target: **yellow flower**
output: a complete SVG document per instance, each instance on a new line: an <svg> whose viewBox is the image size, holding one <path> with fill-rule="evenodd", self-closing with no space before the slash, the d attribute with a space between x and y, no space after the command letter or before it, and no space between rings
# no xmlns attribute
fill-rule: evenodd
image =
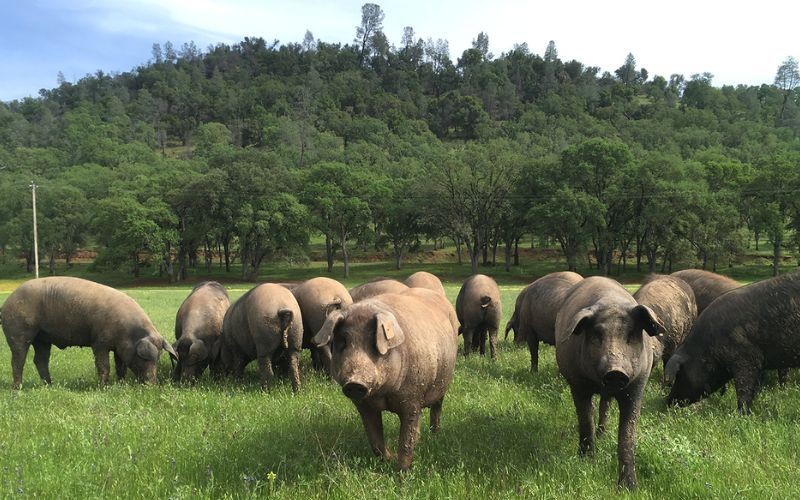
<svg viewBox="0 0 800 500"><path fill-rule="evenodd" d="M266 474L267 478L270 482L274 482L275 481L277 476L275 472L271 471Z"/></svg>

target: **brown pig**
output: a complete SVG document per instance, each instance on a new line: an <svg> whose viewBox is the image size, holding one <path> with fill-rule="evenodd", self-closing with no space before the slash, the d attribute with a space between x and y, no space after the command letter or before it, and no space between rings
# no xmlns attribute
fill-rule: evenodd
<svg viewBox="0 0 800 500"><path fill-rule="evenodd" d="M404 282L404 284L411 288L426 288L437 292L444 296L446 295L445 290L440 279L431 273L423 271L419 271L409 276Z"/></svg>
<svg viewBox="0 0 800 500"><path fill-rule="evenodd" d="M654 312L646 306L637 304L631 294L615 281L605 277L591 277L578 282L568 294L557 316L556 325L556 358L559 370L569 384L578 419L581 455L594 453L595 429L593 419L593 395L599 393L602 398L617 400L620 412L618 437L619 485L632 489L636 488L635 457L636 428L645 389L652 366L653 353L648 336L654 336L663 331L663 326Z"/></svg>
<svg viewBox="0 0 800 500"><path fill-rule="evenodd" d="M157 364L161 348L166 350L175 361L179 357L171 345L160 335L143 309L128 295L107 286L83 279L70 277L48 277L28 281L15 290L7 299L2 308L2 325L12 356L13 388L21 388L23 370L29 346L34 346L34 362L42 380L50 385L49 360L52 344L62 349L69 346L92 347L99 380L101 384L107 383L109 375L109 352L114 352L117 375L121 379L129 367L141 381L156 383Z"/></svg>
<svg viewBox="0 0 800 500"><path fill-rule="evenodd" d="M385 294L354 304L348 309L332 312L314 340L317 345L332 345L331 373L334 379L342 385L343 392L355 405L362 419L370 445L376 455L389 459L393 456L385 444L382 420L382 411L390 411L400 416L400 432L397 465L402 470L410 469L413 457L413 451L419 435L419 426L422 408L430 407L430 429L435 432L439 429L444 396L453 378L457 352L457 342L452 322L443 308L413 294Z"/></svg>
<svg viewBox="0 0 800 500"><path fill-rule="evenodd" d="M479 349L482 356L485 352L486 339L488 334L491 358L496 360L496 345L499 326L502 316L502 307L499 288L495 280L488 276L480 274L476 274L467 279L460 290L456 302L456 310L464 340L464 352L465 358L474 349Z"/></svg>
<svg viewBox="0 0 800 500"><path fill-rule="evenodd" d="M221 334L224 316L230 304L229 297L224 287L215 280L198 284L184 301L176 314L175 331L176 341L174 346L179 355L179 360L174 370L173 379L177 382L183 379L191 382L201 375L210 362L211 349Z"/></svg>
<svg viewBox="0 0 800 500"><path fill-rule="evenodd" d="M301 311L303 326L303 348L311 350L313 368L318 369L324 369L329 372L330 352L328 347L321 348L314 346L311 340L321 328L331 311L348 307L354 302L345 287L337 281L326 277L317 277L308 280L292 289Z"/></svg>
<svg viewBox="0 0 800 500"><path fill-rule="evenodd" d="M257 358L262 389L268 390L273 376L273 362L282 356L288 358L290 374L293 390L298 391L300 387L299 359L302 346L303 328L300 310L297 302L291 291L277 284L266 283L257 286L246 293L231 305L224 317L222 334L215 344L212 354L212 371L241 378L247 364Z"/></svg>

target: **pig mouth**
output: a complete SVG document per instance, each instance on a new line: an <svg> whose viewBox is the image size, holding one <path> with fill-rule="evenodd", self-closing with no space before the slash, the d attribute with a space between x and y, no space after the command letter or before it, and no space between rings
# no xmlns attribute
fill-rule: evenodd
<svg viewBox="0 0 800 500"><path fill-rule="evenodd" d="M342 390L345 396L354 401L358 401L362 399L368 395L369 389L364 385L360 383L356 382L348 382L343 386Z"/></svg>
<svg viewBox="0 0 800 500"><path fill-rule="evenodd" d="M603 388L612 391L618 391L624 389L630 383L630 378L623 372L616 370L611 370L602 377L602 382Z"/></svg>

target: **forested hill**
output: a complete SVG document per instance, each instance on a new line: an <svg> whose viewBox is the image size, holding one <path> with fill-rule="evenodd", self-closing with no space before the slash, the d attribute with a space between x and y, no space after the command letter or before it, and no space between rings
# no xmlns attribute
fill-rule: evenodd
<svg viewBox="0 0 800 500"><path fill-rule="evenodd" d="M558 243L571 268L590 251L601 269L610 270L618 257L631 255L643 269L679 260L714 265L736 254L750 235L772 242L778 263L781 249L795 244L793 226L799 220L800 98L797 62L791 57L777 69L774 85L714 87L711 75L649 75L630 54L612 74L575 60L562 61L552 41L540 56L524 44L493 57L486 33L477 34L472 48L451 57L446 40L419 40L408 27L397 46L383 32L381 7L366 3L354 43L342 46L315 40L309 32L302 43L278 44L257 37L200 51L192 42L177 50L169 43L155 44L150 62L124 74L97 72L74 83L65 81L33 98L0 104L0 243L4 258L33 257L29 183L38 184L40 248L47 259L70 258L81 247L99 251L97 265L139 271L144 264L163 264L173 280L183 277L188 266L206 266L218 249L227 261L241 263L244 278L256 278L262 265L276 259L303 259L310 236L325 235L330 259L344 259L355 244L394 250L397 261L422 238L452 239L476 267L487 253L506 248L506 259L524 234Z"/></svg>

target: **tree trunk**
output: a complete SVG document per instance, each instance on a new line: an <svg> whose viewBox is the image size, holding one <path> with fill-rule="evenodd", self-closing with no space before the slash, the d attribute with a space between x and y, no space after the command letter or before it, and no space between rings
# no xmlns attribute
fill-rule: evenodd
<svg viewBox="0 0 800 500"><path fill-rule="evenodd" d="M331 273L333 269L334 259L334 254L333 243L330 237L326 235L326 249L327 271L329 273Z"/></svg>
<svg viewBox="0 0 800 500"><path fill-rule="evenodd" d="M228 236L223 239L223 249L225 265L226 273L231 271L230 267L231 263L230 254L230 236ZM244 267L244 262L243 265Z"/></svg>
<svg viewBox="0 0 800 500"><path fill-rule="evenodd" d="M511 261L512 251L513 240L510 239L505 242L505 271L510 272Z"/></svg>
<svg viewBox="0 0 800 500"><path fill-rule="evenodd" d="M343 236L341 239L341 244L342 256L344 267L344 278L349 278L349 256L347 250L347 239Z"/></svg>
<svg viewBox="0 0 800 500"><path fill-rule="evenodd" d="M521 238L522 237L519 237L515 239L514 246L514 266L519 266L519 245Z"/></svg>
<svg viewBox="0 0 800 500"><path fill-rule="evenodd" d="M492 245L492 267L496 267L496 259L497 249L499 244L499 240L495 240Z"/></svg>
<svg viewBox="0 0 800 500"><path fill-rule="evenodd" d="M139 263L138 252L133 252L132 256L133 258L133 273L135 278L141 277L140 276L140 268Z"/></svg>
<svg viewBox="0 0 800 500"><path fill-rule="evenodd" d="M457 261L459 265L463 265L462 252L462 242L460 237L456 237L455 239L457 254Z"/></svg>
<svg viewBox="0 0 800 500"><path fill-rule="evenodd" d="M49 254L49 272L50 276L55 275L55 264L56 258L55 251L51 251Z"/></svg>
<svg viewBox="0 0 800 500"><path fill-rule="evenodd" d="M402 257L402 246L394 245L395 268L394 269L399 270L401 269Z"/></svg>
<svg viewBox="0 0 800 500"><path fill-rule="evenodd" d="M776 233L773 238L773 276L778 276L781 258L782 248L782 235Z"/></svg>
<svg viewBox="0 0 800 500"><path fill-rule="evenodd" d="M757 229L755 232L754 230L755 246L755 250L758 251L759 251L759 243L760 233Z"/></svg>

